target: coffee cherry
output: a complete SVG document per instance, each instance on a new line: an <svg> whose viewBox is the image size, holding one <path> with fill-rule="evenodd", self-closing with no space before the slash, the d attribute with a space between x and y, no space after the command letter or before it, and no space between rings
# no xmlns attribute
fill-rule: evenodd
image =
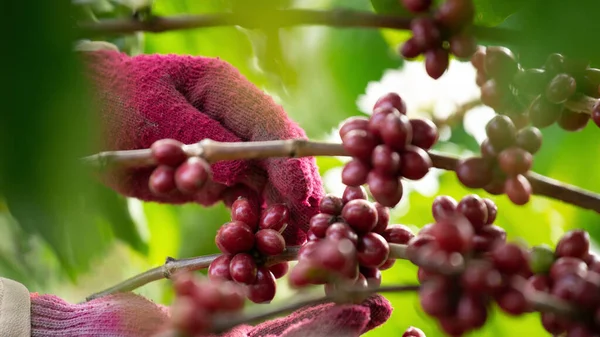
<svg viewBox="0 0 600 337"><path fill-rule="evenodd" d="M544 68L549 74L554 75L564 71L564 58L561 54L555 53L549 54L544 65Z"/></svg>
<svg viewBox="0 0 600 337"><path fill-rule="evenodd" d="M223 254L215 259L210 265L208 269L208 277L214 281L221 280L225 281L232 280L229 267L230 267L230 263L234 255Z"/></svg>
<svg viewBox="0 0 600 337"><path fill-rule="evenodd" d="M229 267L230 274L232 279L238 283L247 284L251 284L256 280L257 268L256 263L251 255L246 253L239 253L234 256L231 260Z"/></svg>
<svg viewBox="0 0 600 337"><path fill-rule="evenodd" d="M166 195L171 193L176 190L175 179L175 170L171 167L165 165L161 165L155 168L149 178L149 188L152 193L156 195Z"/></svg>
<svg viewBox="0 0 600 337"><path fill-rule="evenodd" d="M403 150L412 141L412 130L410 120L405 115L397 113L392 113L387 115L381 125L380 132L381 137L385 144L396 150ZM372 153L372 148L370 154Z"/></svg>
<svg viewBox="0 0 600 337"><path fill-rule="evenodd" d="M415 327L410 326L403 334L402 337L426 337L425 333L420 329Z"/></svg>
<svg viewBox="0 0 600 337"><path fill-rule="evenodd" d="M450 37L449 42L450 47L449 48L450 52L458 58L461 59L467 59L471 57L477 50L477 44L476 40L473 35L467 33L461 32L463 33L454 34Z"/></svg>
<svg viewBox="0 0 600 337"><path fill-rule="evenodd" d="M383 236L387 242L397 244L406 244L415 236L410 229L406 225L394 224L396 225L391 225L384 231Z"/></svg>
<svg viewBox="0 0 600 337"><path fill-rule="evenodd" d="M342 202L345 204L351 200L360 199L367 199L367 194L365 188L361 186L354 187L350 186L347 186L344 191L342 198Z"/></svg>
<svg viewBox="0 0 600 337"><path fill-rule="evenodd" d="M415 146L419 147L425 150L429 150L437 141L439 136L437 126L431 121L427 119L411 119L410 122L413 133L412 134L412 139L411 144Z"/></svg>
<svg viewBox="0 0 600 337"><path fill-rule="evenodd" d="M268 268L276 279L278 279L284 276L287 272L289 268L289 266L287 262L283 262L268 267Z"/></svg>
<svg viewBox="0 0 600 337"><path fill-rule="evenodd" d="M572 132L582 131L587 125L591 117L588 113L580 113L572 111L567 109L563 109L560 116L558 120L558 125L564 130Z"/></svg>
<svg viewBox="0 0 600 337"><path fill-rule="evenodd" d="M515 244L505 244L495 248L492 252L491 257L495 267L501 272L508 274L513 274L518 272L527 265L528 261L527 260L526 253L523 248Z"/></svg>
<svg viewBox="0 0 600 337"><path fill-rule="evenodd" d="M567 74L563 73L555 76L548 84L545 91L545 96L548 101L552 103L557 104L563 103L572 96L575 92L577 88L576 81L573 77Z"/></svg>
<svg viewBox="0 0 600 337"><path fill-rule="evenodd" d="M403 57L407 59L411 59L415 58L421 54L424 50L422 50L418 42L413 38L410 38L404 42L401 47L399 52Z"/></svg>
<svg viewBox="0 0 600 337"><path fill-rule="evenodd" d="M469 0L446 0L438 9L435 15L436 22L452 31L458 31L463 27L472 22L475 12L473 1Z"/></svg>
<svg viewBox="0 0 600 337"><path fill-rule="evenodd" d="M327 214L320 213L313 216L310 221L309 230L318 238L324 238L326 231L333 222L335 218L334 216Z"/></svg>
<svg viewBox="0 0 600 337"><path fill-rule="evenodd" d="M254 247L254 234L250 227L244 223L239 221L232 221L225 224L219 229L215 238L215 241L219 249L223 252L229 254L234 254L249 251Z"/></svg>
<svg viewBox="0 0 600 337"><path fill-rule="evenodd" d="M461 296L457 304L456 315L458 320L462 326L468 329L476 329L482 327L485 323L487 319L487 309L485 299L477 294L466 293Z"/></svg>
<svg viewBox="0 0 600 337"><path fill-rule="evenodd" d="M398 171L400 167L400 155L396 152L390 147L384 144L380 144L373 150L371 162L375 170L383 174L395 175ZM368 173L369 172L357 172L361 179L363 177L362 173L364 173L364 181L361 185L365 183ZM342 180L344 177L342 172L342 174Z"/></svg>
<svg viewBox="0 0 600 337"><path fill-rule="evenodd" d="M464 197L458 204L456 210L465 216L469 221L473 227L476 231L482 227L487 224L488 218L488 208L484 200L477 195L472 194Z"/></svg>
<svg viewBox="0 0 600 337"><path fill-rule="evenodd" d="M385 231L388 226L390 217L390 211L389 207L384 206L377 202L373 204L375 208L377 213L377 222L376 226L371 230L376 233L381 234Z"/></svg>
<svg viewBox="0 0 600 337"><path fill-rule="evenodd" d="M486 159L477 157L472 157L468 158L462 159L457 163L456 170L456 175L460 182L465 186L469 188L482 188L492 182L493 175L492 174L492 165L490 161Z"/></svg>
<svg viewBox="0 0 600 337"><path fill-rule="evenodd" d="M319 208L320 212L327 214L336 216L341 214L341 212L343 205L342 199L336 196L332 195L327 195L320 200Z"/></svg>
<svg viewBox="0 0 600 337"><path fill-rule="evenodd" d="M355 129L348 132L342 138L342 144L345 150L352 156L366 161L370 160L371 156L373 150L377 144L375 137L370 133L368 131Z"/></svg>
<svg viewBox="0 0 600 337"><path fill-rule="evenodd" d="M425 65L426 71L429 76L434 79L438 79L444 74L448 67L449 63L449 55L447 50L440 47L432 49L425 51Z"/></svg>
<svg viewBox="0 0 600 337"><path fill-rule="evenodd" d="M150 148L152 156L157 164L169 166L173 168L177 167L184 162L187 158L187 154L183 150L183 143L172 139L164 139L156 141L152 144Z"/></svg>
<svg viewBox="0 0 600 337"><path fill-rule="evenodd" d="M486 222L486 226L487 225L493 224L497 216L498 208L496 204L491 200L484 197L483 201L485 202L487 209L488 217Z"/></svg>
<svg viewBox="0 0 600 337"><path fill-rule="evenodd" d="M437 318L449 315L453 310L453 304L450 298L447 294L451 292L452 288L448 281L444 279L437 279L428 282L422 285L419 291L419 300L423 311L429 315Z"/></svg>
<svg viewBox="0 0 600 337"><path fill-rule="evenodd" d="M454 214L456 210L458 204L456 200L449 196L437 196L434 200L432 204L432 213L435 220L439 221L444 218L450 216Z"/></svg>
<svg viewBox="0 0 600 337"><path fill-rule="evenodd" d="M182 193L191 194L198 192L210 177L210 167L206 161L197 157L191 157L177 168L175 172L175 182L177 187Z"/></svg>
<svg viewBox="0 0 600 337"><path fill-rule="evenodd" d="M400 113L400 111L390 105L393 103L388 103L383 107L375 109L373 113L369 119L368 131L375 137L378 139L381 139L381 132L382 126L385 122L386 117L390 114L396 113Z"/></svg>
<svg viewBox="0 0 600 337"><path fill-rule="evenodd" d="M588 269L586 264L581 259L570 257L560 257L553 263L550 269L550 277L553 281L557 281L570 275L575 275L581 277L585 276Z"/></svg>
<svg viewBox="0 0 600 337"><path fill-rule="evenodd" d="M342 183L348 186L359 186L365 184L367 180L367 176L372 168L368 164L363 161L359 159L354 158L349 162L344 165L341 175ZM399 161L399 155L398 158Z"/></svg>
<svg viewBox="0 0 600 337"><path fill-rule="evenodd" d="M432 3L432 0L401 0L401 1L405 8L412 12L417 13L424 12L428 10Z"/></svg>
<svg viewBox="0 0 600 337"><path fill-rule="evenodd" d="M529 305L526 298L524 297L523 293L517 290L509 288L500 294L496 296L496 302L502 311L512 316L516 316L520 315L524 313L529 309Z"/></svg>
<svg viewBox="0 0 600 337"><path fill-rule="evenodd" d="M259 229L271 229L281 233L286 227L289 221L290 217L289 211L286 205L282 204L274 204L269 206L266 210L262 212L259 224Z"/></svg>
<svg viewBox="0 0 600 337"><path fill-rule="evenodd" d="M473 234L474 234L471 225L466 218L459 216L453 216L444 218L434 224L431 228L429 234L435 238L436 242L443 251L450 252L460 252L460 253L468 251L471 247Z"/></svg>
<svg viewBox="0 0 600 337"><path fill-rule="evenodd" d="M419 45L421 49L426 50L432 49L440 46L442 42L441 33L437 26L432 18L424 16L425 17L417 17L412 20L410 27L413 33L413 37Z"/></svg>
<svg viewBox="0 0 600 337"><path fill-rule="evenodd" d="M353 116L355 117L350 117L343 121L339 133L340 137L343 139L345 135L349 132L353 130L361 130L365 131L368 130L369 119L364 117L359 117Z"/></svg>
<svg viewBox="0 0 600 337"><path fill-rule="evenodd" d="M402 114L406 114L406 105L403 99L396 93L391 92L380 97L375 104L373 108L373 111L384 108L386 109L393 108Z"/></svg>
<svg viewBox="0 0 600 337"><path fill-rule="evenodd" d="M486 52L486 48L482 47L478 47L477 49L471 58L471 63L475 69L477 69L478 73L485 75L485 64Z"/></svg>
<svg viewBox="0 0 600 337"><path fill-rule="evenodd" d="M255 243L257 250L263 254L268 256L272 256L280 254L285 250L285 240L281 234L277 231L272 229L260 229L255 235Z"/></svg>
<svg viewBox="0 0 600 337"><path fill-rule="evenodd" d="M527 127L518 131L516 137L516 146L521 148L533 155L538 152L541 147L542 143L542 135L539 129L532 127Z"/></svg>
<svg viewBox="0 0 600 337"><path fill-rule="evenodd" d="M257 274L255 282L251 285L248 286L247 292L247 296L249 300L255 303L268 303L274 298L276 290L276 284L275 279L272 273L265 267L258 267Z"/></svg>
<svg viewBox="0 0 600 337"><path fill-rule="evenodd" d="M428 153L424 150L416 146L408 145L405 150L401 154L401 162L400 171L401 175L407 179L414 180L418 180L424 177L429 171L429 170L433 165Z"/></svg>
<svg viewBox="0 0 600 337"><path fill-rule="evenodd" d="M494 147L495 149L502 150L514 144L516 140L516 135L517 131L513 123L508 116L497 115L490 120L486 126L486 133L490 142Z"/></svg>
<svg viewBox="0 0 600 337"><path fill-rule="evenodd" d="M562 105L553 104L548 101L541 95L532 102L530 106L528 111L528 115L530 119L531 124L539 128L543 128L547 127L551 125L558 120L562 111Z"/></svg>
<svg viewBox="0 0 600 337"><path fill-rule="evenodd" d="M513 84L520 93L532 95L537 95L545 90L546 86L548 82L547 74L544 69L540 69L530 68L518 72L514 75L513 80Z"/></svg>
<svg viewBox="0 0 600 337"><path fill-rule="evenodd" d="M387 241L380 235L376 233L370 232L359 238L357 249L358 253L357 255L358 261L362 266L376 268L383 264L387 260L389 253L389 246Z"/></svg>
<svg viewBox="0 0 600 337"><path fill-rule="evenodd" d="M367 178L367 184L372 195L375 200L384 206L389 207L395 207L401 199L403 195L403 187L401 181L397 176L385 175L375 171L371 171Z"/></svg>
<svg viewBox="0 0 600 337"><path fill-rule="evenodd" d="M259 212L258 208L252 205L248 199L243 198L239 198L231 205L231 216L232 220L236 221L240 221L244 223L249 226L252 230L256 230L258 226L259 216Z"/></svg>
<svg viewBox="0 0 600 337"><path fill-rule="evenodd" d="M486 74L492 78L499 80L502 83L506 83L511 80L518 70L518 64L514 55L508 48L497 46L491 46L486 48L485 67Z"/></svg>
<svg viewBox="0 0 600 337"><path fill-rule="evenodd" d="M360 234L369 232L374 228L377 223L377 212L374 206L369 202L365 200L352 200L346 203L342 211L342 216L348 225Z"/></svg>
<svg viewBox="0 0 600 337"><path fill-rule="evenodd" d="M590 238L589 234L585 231L581 230L573 230L568 232L562 237L557 245L556 250L556 255L559 257L573 257L582 259L588 255L590 243Z"/></svg>
<svg viewBox="0 0 600 337"><path fill-rule="evenodd" d="M518 205L522 205L526 204L529 200L532 193L532 188L530 183L524 176L519 174L519 175L512 177L507 178L505 182L505 193L514 204Z"/></svg>
<svg viewBox="0 0 600 337"><path fill-rule="evenodd" d="M329 227L326 231L325 237L330 240L335 241L339 241L345 239L349 240L351 242L356 245L358 242L358 235L346 224L341 222L337 222L329 226Z"/></svg>
<svg viewBox="0 0 600 337"><path fill-rule="evenodd" d="M504 150L499 154L498 159L499 166L503 172L510 176L515 176L519 174L524 174L530 170L532 165L533 159L532 155L528 152L520 148L516 147L512 147Z"/></svg>
<svg viewBox="0 0 600 337"><path fill-rule="evenodd" d="M473 245L475 250L481 252L491 251L493 249L497 246L505 242L506 242L506 232L501 227L493 225L489 225L481 228L473 238Z"/></svg>
<svg viewBox="0 0 600 337"><path fill-rule="evenodd" d="M599 127L600 127L600 101L597 101L593 107L591 116L595 124Z"/></svg>

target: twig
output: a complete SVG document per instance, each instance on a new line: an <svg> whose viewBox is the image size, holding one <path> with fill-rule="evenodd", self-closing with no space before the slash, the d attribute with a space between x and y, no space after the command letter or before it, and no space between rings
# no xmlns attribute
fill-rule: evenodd
<svg viewBox="0 0 600 337"><path fill-rule="evenodd" d="M251 142L224 143L206 139L198 143L184 146L184 151L190 156L200 156L210 162L214 162L222 160L257 159L275 157L335 156L349 156L341 144L317 142L305 140L283 140ZM526 175L532 186L534 194L544 196L558 200L586 209L593 210L600 213L600 195L535 173L531 172ZM131 167L155 165L149 149L140 150L103 152L82 159L85 164L98 169L104 169L112 166ZM439 153L434 151L429 152L434 167L447 170L455 171L459 158Z"/></svg>
<svg viewBox="0 0 600 337"><path fill-rule="evenodd" d="M412 18L378 14L339 8L326 11L303 9L272 10L274 9L249 11L232 13L221 13L197 15L187 15L164 17L155 16L146 20L126 19L108 19L95 22L80 22L79 27L84 35L125 34L141 31L145 31L157 33L176 30L197 28L231 26L239 26L247 28L275 28L308 25L321 25L335 27L385 28L394 29L410 29L410 22ZM514 42L519 39L519 34L515 31L503 28L495 28L474 26L471 30L476 37L497 43Z"/></svg>
<svg viewBox="0 0 600 337"><path fill-rule="evenodd" d="M132 291L149 283L162 279L168 279L174 274L181 271L195 271L207 268L220 254L213 254L204 256L181 259L168 258L164 264L158 267L153 268L119 283L116 285L97 293L90 295L85 299L88 301L115 293ZM300 247L298 246L290 246L282 254L268 258L265 264L268 266L282 262L295 260Z"/></svg>

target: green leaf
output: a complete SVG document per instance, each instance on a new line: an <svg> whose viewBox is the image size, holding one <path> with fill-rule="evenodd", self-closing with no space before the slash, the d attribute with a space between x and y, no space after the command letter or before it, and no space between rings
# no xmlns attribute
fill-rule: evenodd
<svg viewBox="0 0 600 337"><path fill-rule="evenodd" d="M126 198L119 195L115 192L101 185L98 189L98 207L100 212L99 216L103 218L109 223L115 237L127 244L136 251L143 254L148 254L148 244L143 238L138 228L132 218L129 212Z"/></svg>
<svg viewBox="0 0 600 337"><path fill-rule="evenodd" d="M230 210L221 203L212 207L207 208L196 204L187 204L178 208L178 215L181 222L181 244L179 250L179 257L188 257L219 253L215 243L215 235L219 228L225 223L231 220Z"/></svg>
<svg viewBox="0 0 600 337"><path fill-rule="evenodd" d="M537 0L475 0L474 2L476 10L476 15L474 20L474 24L486 26L495 26L503 22L507 17L521 9L528 4Z"/></svg>

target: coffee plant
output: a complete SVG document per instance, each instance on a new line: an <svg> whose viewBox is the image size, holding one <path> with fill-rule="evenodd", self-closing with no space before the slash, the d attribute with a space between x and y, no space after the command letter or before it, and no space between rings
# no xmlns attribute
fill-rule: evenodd
<svg viewBox="0 0 600 337"><path fill-rule="evenodd" d="M536 322L527 332L505 327L498 335L600 336L600 256L595 247L600 194L570 184L596 188L594 140L580 135L597 134L600 123L600 54L594 39L596 2L465 0L277 1L207 1L204 5L181 0L182 8L159 1L77 1L62 7L69 19L53 28L33 27L39 36L26 44L27 33L20 34L13 49L32 52L27 57L6 55L15 66L8 74L6 126L0 130L0 209L15 259L0 256L0 275L19 280L31 290L43 283L26 279L43 279L51 267L31 268L31 260L43 254L29 238L42 238L72 281L105 246L100 223L111 223L110 234L144 255L165 263L87 297L80 310L87 312L99 300L131 291L161 279L169 279L170 313L155 331L136 330L138 335L169 336L343 336L376 335L389 324L402 337L497 335L498 320ZM458 63L472 67L478 97L445 117L416 110L413 97L390 85L368 104L366 115L355 114L358 95L386 69L419 62L430 81L451 83L450 74ZM194 229L181 242L195 246L173 259L170 249L149 252L134 218L136 199L194 211ZM47 323L45 307L32 295L32 336L95 335L68 324ZM328 26L303 37L336 55L334 62L295 45L300 25ZM414 195L417 184L442 171L450 173L432 178L457 187L429 198ZM480 128L482 139L474 142L461 122L482 109L492 114ZM77 79L89 81L92 99L74 99L69 110L62 93L50 94L54 83L63 84L72 95L87 96ZM42 2L32 20L53 26L51 5ZM567 173L557 171L554 179L548 163L566 160ZM172 246L174 238L159 230L155 245ZM23 25L27 6L5 22ZM170 216L161 216L150 227L175 226ZM98 145L88 146L84 130L97 132ZM341 186L336 193L326 181L333 174ZM181 45L191 41L202 46L187 52ZM316 140L331 128L335 130L329 141ZM563 150L570 137L579 137L575 147ZM342 40L344 28L361 38ZM77 40L77 53L61 51ZM45 139L64 126L58 141ZM75 113L73 107L87 107L91 114ZM225 220L209 210L226 209ZM83 194L81 186L90 184L94 193ZM411 296L412 302L396 302L395 298ZM561 231L564 219L569 219L568 230ZM35 100L21 92L37 92ZM523 239L519 227L531 232ZM209 48L202 43L220 40Z"/></svg>

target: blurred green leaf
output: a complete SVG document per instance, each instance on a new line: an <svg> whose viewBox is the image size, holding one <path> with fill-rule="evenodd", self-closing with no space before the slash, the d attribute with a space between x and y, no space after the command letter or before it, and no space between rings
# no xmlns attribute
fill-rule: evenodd
<svg viewBox="0 0 600 337"><path fill-rule="evenodd" d="M401 3L401 1L397 0L371 0L371 4L375 12L383 14L392 14L402 16L408 16L412 13L406 9Z"/></svg>
<svg viewBox="0 0 600 337"><path fill-rule="evenodd" d="M290 34L290 38L297 42L288 48L288 53L302 55L301 59L296 57L295 61L298 71L298 86L290 94L291 98L284 105L292 116L306 130L309 137L318 137L329 131L347 117L358 114L356 103L357 97L363 93L368 82L380 79L386 69L397 68L402 64L400 58L391 52L380 31L361 29L340 29L314 27L307 29L297 30ZM343 7L361 10L370 10L370 4L361 0L346 1L332 0L322 2L322 9Z"/></svg>
<svg viewBox="0 0 600 337"><path fill-rule="evenodd" d="M126 198L119 195L115 192L103 186L98 186L98 207L102 218L106 219L110 226L115 237L127 244L136 251L143 254L148 254L148 246L141 235L129 212Z"/></svg>
<svg viewBox="0 0 600 337"><path fill-rule="evenodd" d="M187 204L179 207L178 212L181 229L181 243L178 257L188 257L205 255L218 253L219 251L215 243L215 236L217 231L222 225L231 220L229 209L221 203L208 208L195 204Z"/></svg>

